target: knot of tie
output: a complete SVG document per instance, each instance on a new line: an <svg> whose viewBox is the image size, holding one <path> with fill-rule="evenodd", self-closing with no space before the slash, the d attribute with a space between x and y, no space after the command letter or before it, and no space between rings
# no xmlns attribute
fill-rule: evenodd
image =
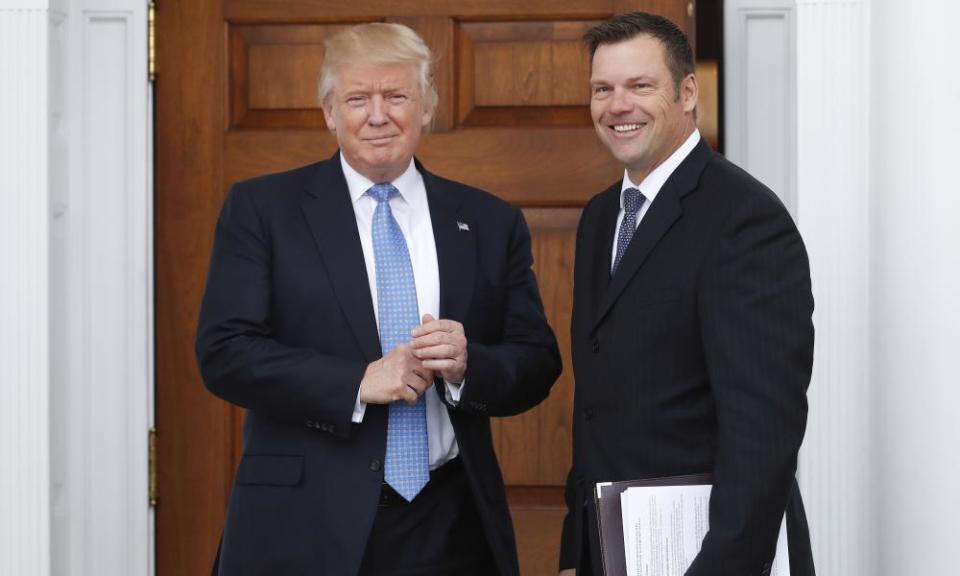
<svg viewBox="0 0 960 576"><path fill-rule="evenodd" d="M638 189L632 187L624 190L624 197L623 201L624 205L624 212L632 214L637 212L640 208L643 202L644 198Z"/></svg>
<svg viewBox="0 0 960 576"><path fill-rule="evenodd" d="M367 192L370 196L374 198L379 204L390 200L394 195L399 194L399 190L389 183L377 183L370 188Z"/></svg>

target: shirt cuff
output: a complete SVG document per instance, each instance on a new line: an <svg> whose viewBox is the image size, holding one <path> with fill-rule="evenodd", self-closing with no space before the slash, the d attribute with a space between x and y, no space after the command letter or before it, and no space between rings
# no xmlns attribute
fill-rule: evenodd
<svg viewBox="0 0 960 576"><path fill-rule="evenodd" d="M465 380L459 384L453 384L445 380L444 379L445 387L445 393L446 401L452 406L456 406L459 404L462 392L466 382Z"/></svg>
<svg viewBox="0 0 960 576"><path fill-rule="evenodd" d="M352 423L361 423L365 413L366 403L360 401L360 391L358 388L358 391L353 412L351 419Z"/></svg>

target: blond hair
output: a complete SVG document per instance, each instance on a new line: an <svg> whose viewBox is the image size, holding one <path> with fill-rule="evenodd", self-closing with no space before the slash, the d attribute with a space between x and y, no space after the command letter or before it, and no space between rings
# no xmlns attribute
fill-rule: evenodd
<svg viewBox="0 0 960 576"><path fill-rule="evenodd" d="M335 87L337 70L346 65L411 64L416 68L420 92L427 110L433 111L438 101L438 95L433 84L431 71L433 59L432 53L418 34L409 27L394 23L367 23L350 27L326 39L324 43L325 51L324 60L321 66L318 90L320 101L325 102Z"/></svg>

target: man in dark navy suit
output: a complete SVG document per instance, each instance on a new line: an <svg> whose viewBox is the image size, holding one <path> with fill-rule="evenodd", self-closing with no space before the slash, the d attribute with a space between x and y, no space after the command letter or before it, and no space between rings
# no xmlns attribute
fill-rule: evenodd
<svg viewBox="0 0 960 576"><path fill-rule="evenodd" d="M577 238L572 338L575 377L574 460L567 484L568 515L564 525L560 567L565 573L600 574L598 543L590 503L594 483L712 472L709 530L687 576L759 576L769 573L785 512L792 576L814 575L808 530L794 472L807 418L806 391L811 374L814 337L809 266L804 244L787 210L769 189L710 149L697 130L695 112L698 92L692 50L683 32L666 19L642 12L618 16L586 32L585 39L591 54L591 112L598 136L625 167L623 179L593 198L583 211Z"/></svg>
<svg viewBox="0 0 960 576"><path fill-rule="evenodd" d="M319 91L328 127L335 133L341 149L328 161L234 185L220 214L195 347L205 384L215 394L247 409L243 451L230 500L217 568L221 575L421 575L518 574L518 560L502 479L493 448L488 418L526 411L546 397L561 368L556 341L546 321L532 269L530 237L521 212L488 193L430 174L413 156L438 100L430 78L431 53L414 31L401 25L376 23L352 27L327 40Z"/></svg>

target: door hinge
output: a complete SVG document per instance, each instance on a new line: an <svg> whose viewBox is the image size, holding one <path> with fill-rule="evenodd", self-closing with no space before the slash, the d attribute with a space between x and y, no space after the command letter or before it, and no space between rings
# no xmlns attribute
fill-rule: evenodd
<svg viewBox="0 0 960 576"><path fill-rule="evenodd" d="M149 429L148 442L148 493L149 503L151 507L156 507L158 500L157 463L157 430L154 426Z"/></svg>
<svg viewBox="0 0 960 576"><path fill-rule="evenodd" d="M156 43L155 41L156 3L151 1L148 6L148 78L151 83L154 83L156 79L156 60L155 51Z"/></svg>

